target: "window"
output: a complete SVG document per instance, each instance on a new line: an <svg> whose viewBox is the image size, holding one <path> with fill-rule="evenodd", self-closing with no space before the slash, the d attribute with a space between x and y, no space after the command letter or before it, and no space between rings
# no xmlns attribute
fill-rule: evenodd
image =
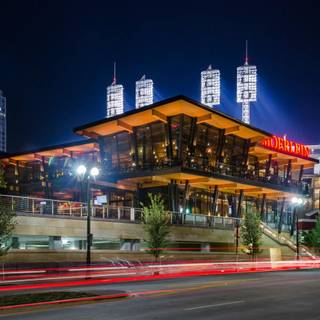
<svg viewBox="0 0 320 320"><path fill-rule="evenodd" d="M165 129L165 125L161 122L155 122L145 126L138 127L136 133L137 146L138 156L138 166L145 168L150 168L160 166L166 164L168 159L167 160L166 140L165 138L166 134Z"/></svg>

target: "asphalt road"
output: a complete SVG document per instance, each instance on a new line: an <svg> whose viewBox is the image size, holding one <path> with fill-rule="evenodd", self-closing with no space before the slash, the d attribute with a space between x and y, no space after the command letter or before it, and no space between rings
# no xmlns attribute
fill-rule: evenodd
<svg viewBox="0 0 320 320"><path fill-rule="evenodd" d="M160 319L186 320L207 319L213 320L248 319L290 319L320 319L319 297L320 293L320 271L294 271L290 272L258 273L240 274L222 276L198 277L145 282L127 283L77 288L71 288L67 290L91 291L99 293L126 291L133 293L133 297L119 300L73 305L64 305L20 310L12 314L4 312L0 315L0 319L10 320L14 319L39 320L99 320L110 319L114 320L131 319L143 320Z"/></svg>

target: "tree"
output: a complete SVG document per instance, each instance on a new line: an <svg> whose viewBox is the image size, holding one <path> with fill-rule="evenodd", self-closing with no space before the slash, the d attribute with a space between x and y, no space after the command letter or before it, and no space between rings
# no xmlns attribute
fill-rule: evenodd
<svg viewBox="0 0 320 320"><path fill-rule="evenodd" d="M5 255L9 249L11 245L10 244L10 239L16 222L15 219L15 215L14 213L9 206L5 204L0 200L0 252L0 256Z"/></svg>
<svg viewBox="0 0 320 320"><path fill-rule="evenodd" d="M0 256L4 255L6 254L10 247L10 239L16 222L15 219L15 214L7 203L4 202L2 198L0 198ZM0 165L0 189L4 189L6 188L6 184L4 176L4 169L2 165Z"/></svg>
<svg viewBox="0 0 320 320"><path fill-rule="evenodd" d="M170 231L170 217L168 213L164 209L164 205L163 200L160 195L154 195L149 193L148 195L150 202L149 206L143 206L143 217L144 229L147 235L147 244L149 249L148 252L153 255L156 261L158 261L159 257L163 250L167 245L167 237Z"/></svg>
<svg viewBox="0 0 320 320"><path fill-rule="evenodd" d="M241 226L241 234L242 242L243 244L246 248L245 252L250 255L251 255L253 259L257 254L261 252L260 248L261 242L262 232L260 224L261 222L260 215L257 213L249 211L245 215L243 223Z"/></svg>
<svg viewBox="0 0 320 320"><path fill-rule="evenodd" d="M303 231L302 236L302 244L303 244L314 249L317 253L318 252L320 251L320 218L318 218L315 226L312 230L308 231Z"/></svg>
<svg viewBox="0 0 320 320"><path fill-rule="evenodd" d="M2 189L6 189L7 185L5 178L5 170L3 164L0 163L0 190Z"/></svg>

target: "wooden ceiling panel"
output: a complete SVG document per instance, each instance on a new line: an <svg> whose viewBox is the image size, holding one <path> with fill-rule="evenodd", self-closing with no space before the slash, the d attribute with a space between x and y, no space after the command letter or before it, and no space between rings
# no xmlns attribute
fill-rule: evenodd
<svg viewBox="0 0 320 320"><path fill-rule="evenodd" d="M127 115L125 114L120 119L126 124L132 127L144 125L159 120L165 122L167 121L167 117L176 116L174 115L184 114L198 119L197 123L207 123L220 129L225 129L230 130L231 127L233 132L228 132L246 139L253 138L261 140L268 136L261 133L261 132L247 126L222 114L214 112L185 100L181 99L157 106L151 109L141 110ZM123 128L116 119L87 127L84 131L83 129L76 132L81 135L90 136L95 133L102 136L116 133L128 128Z"/></svg>
<svg viewBox="0 0 320 320"><path fill-rule="evenodd" d="M208 190L216 185L218 186L218 190L220 190L223 192L227 192L239 194L242 189L245 195L256 197L262 197L264 193L268 199L275 198L290 198L296 195L292 193L286 192L275 189L262 187L257 187L243 183L237 183L231 182L226 179L220 179L205 177L194 175L182 173L171 173L167 174L154 176L139 177L129 178L118 181L118 183L125 185L127 184L132 186L135 185L140 184L144 187L158 186L162 185L167 185L171 180L175 180L180 185L186 184L187 179L193 187Z"/></svg>

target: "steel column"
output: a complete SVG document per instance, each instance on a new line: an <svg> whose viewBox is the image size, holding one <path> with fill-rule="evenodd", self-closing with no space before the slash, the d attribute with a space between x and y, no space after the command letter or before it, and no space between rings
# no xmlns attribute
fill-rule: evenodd
<svg viewBox="0 0 320 320"><path fill-rule="evenodd" d="M216 168L220 167L219 166L220 161L221 163L221 158L223 149L225 142L225 130L223 129L221 130L219 130L219 138L217 150L216 157Z"/></svg>
<svg viewBox="0 0 320 320"><path fill-rule="evenodd" d="M299 180L298 180L299 182L300 184L303 176L304 170L304 165L302 165L300 167L299 176Z"/></svg>
<svg viewBox="0 0 320 320"><path fill-rule="evenodd" d="M237 218L241 218L242 200L243 202L244 190L242 189L241 188L238 200L237 214Z"/></svg>
<svg viewBox="0 0 320 320"><path fill-rule="evenodd" d="M291 181L291 176L292 162L290 159L288 162L286 176L286 182L287 184L290 179Z"/></svg>
<svg viewBox="0 0 320 320"><path fill-rule="evenodd" d="M265 172L265 178L266 178L270 175L270 171L272 159L272 155L270 154L269 153L268 159L266 163Z"/></svg>
<svg viewBox="0 0 320 320"><path fill-rule="evenodd" d="M285 202L285 198L283 198L281 204L280 212L279 216L278 227L278 233L280 234L282 230L282 222L284 210Z"/></svg>
<svg viewBox="0 0 320 320"><path fill-rule="evenodd" d="M188 180L186 180L185 184L183 200L183 212L184 214L188 205L190 193L190 185Z"/></svg>
<svg viewBox="0 0 320 320"><path fill-rule="evenodd" d="M212 210L212 214L215 215L216 211L218 196L219 194L218 185L216 185L214 186L213 197Z"/></svg>
<svg viewBox="0 0 320 320"><path fill-rule="evenodd" d="M266 194L263 194L261 202L260 212L260 216L262 221L263 221L267 220L263 218L267 218L265 216L265 212L264 208L265 210Z"/></svg>

